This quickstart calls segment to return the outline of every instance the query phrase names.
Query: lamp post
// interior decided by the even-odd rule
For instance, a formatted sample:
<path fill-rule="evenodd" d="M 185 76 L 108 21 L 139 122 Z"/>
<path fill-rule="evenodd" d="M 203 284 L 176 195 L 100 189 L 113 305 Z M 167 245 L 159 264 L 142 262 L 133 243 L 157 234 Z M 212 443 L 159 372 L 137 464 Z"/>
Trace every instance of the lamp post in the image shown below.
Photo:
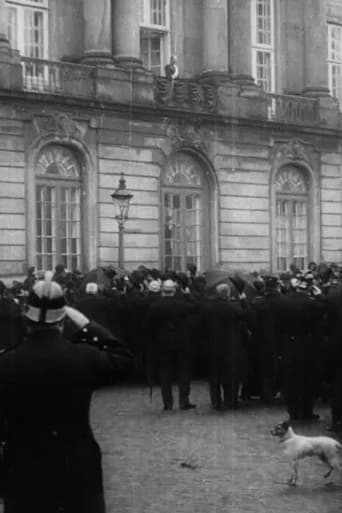
<path fill-rule="evenodd" d="M 124 257 L 123 236 L 125 223 L 128 218 L 128 213 L 130 201 L 133 197 L 133 194 L 129 192 L 126 188 L 126 182 L 124 177 L 124 173 L 121 173 L 119 182 L 119 186 L 111 195 L 116 211 L 116 218 L 118 222 L 119 233 L 119 237 L 118 244 L 119 242 L 118 252 L 118 266 L 123 269 Z"/>

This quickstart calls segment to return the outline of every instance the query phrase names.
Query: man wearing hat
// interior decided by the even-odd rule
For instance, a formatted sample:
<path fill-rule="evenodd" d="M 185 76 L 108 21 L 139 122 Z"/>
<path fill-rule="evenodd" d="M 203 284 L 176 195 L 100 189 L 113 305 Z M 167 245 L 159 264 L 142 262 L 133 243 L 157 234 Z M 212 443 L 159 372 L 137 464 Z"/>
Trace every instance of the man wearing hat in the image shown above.
<path fill-rule="evenodd" d="M 196 306 L 185 299 L 182 295 L 176 296 L 177 285 L 172 279 L 166 279 L 162 285 L 162 295 L 159 300 L 152 303 L 147 314 L 146 327 L 150 343 L 149 355 L 155 355 L 162 395 L 164 410 L 173 410 L 173 403 L 172 384 L 174 378 L 177 378 L 179 394 L 179 407 L 184 410 L 196 407 L 190 403 L 189 397 L 190 391 L 190 374 L 191 354 L 188 329 L 188 317 L 196 310 Z"/>
<path fill-rule="evenodd" d="M 218 410 L 222 408 L 229 409 L 234 409 L 238 407 L 238 397 L 239 387 L 242 382 L 244 371 L 246 356 L 242 340 L 242 325 L 248 318 L 247 310 L 243 310 L 238 302 L 230 301 L 230 288 L 228 284 L 223 283 L 216 286 L 216 297 L 205 304 L 202 311 L 203 323 L 206 340 L 208 361 L 210 397 L 212 408 Z"/>
<path fill-rule="evenodd" d="M 314 400 L 317 390 L 318 361 L 317 340 L 318 326 L 324 312 L 323 306 L 319 301 L 310 298 L 306 291 L 307 285 L 305 280 L 292 279 L 291 288 L 288 294 L 280 298 L 274 311 L 277 332 L 281 338 L 283 357 L 282 365 L 283 369 L 283 393 L 288 412 L 291 420 L 316 420 L 320 417 L 313 412 Z"/>
<path fill-rule="evenodd" d="M 105 513 L 100 449 L 94 438 L 89 422 L 89 413 L 92 391 L 96 388 L 113 382 L 126 375 L 131 366 L 131 355 L 108 331 L 91 322 L 79 312 L 66 306 L 60 285 L 46 278 L 35 284 L 28 298 L 28 307 L 26 313 L 27 335 L 21 344 L 7 350 L 0 357 L 0 424 L 5 456 L 4 508 L 6 513 Z M 64 322 L 67 316 L 73 327 L 73 342 L 68 341 L 63 335 Z"/>

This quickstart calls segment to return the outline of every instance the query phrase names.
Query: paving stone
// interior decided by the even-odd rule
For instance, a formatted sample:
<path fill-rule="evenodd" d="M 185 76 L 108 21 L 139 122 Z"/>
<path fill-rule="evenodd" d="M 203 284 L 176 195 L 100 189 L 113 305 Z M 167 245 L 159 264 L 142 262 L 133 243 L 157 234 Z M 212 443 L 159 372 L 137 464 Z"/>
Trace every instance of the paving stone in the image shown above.
<path fill-rule="evenodd" d="M 327 480 L 323 478 L 325 467 L 316 459 L 306 459 L 300 463 L 298 488 L 288 488 L 289 467 L 276 439 L 270 435 L 270 430 L 276 423 L 288 417 L 282 405 L 263 407 L 257 400 L 235 412 L 214 412 L 210 410 L 208 391 L 205 382 L 193 384 L 191 398 L 198 406 L 197 410 L 163 412 L 159 391 L 155 389 L 150 403 L 148 388 L 136 386 L 120 386 L 96 392 L 92 409 L 92 421 L 97 439 L 102 447 L 107 513 L 259 513 L 295 513 L 299 512 L 322 513 L 340 513 L 342 503 L 342 472 L 337 473 Z M 317 423 L 302 423 L 295 428 L 303 434 L 326 434 L 325 428 L 329 420 L 329 407 L 320 404 L 317 410 L 323 419 Z"/>

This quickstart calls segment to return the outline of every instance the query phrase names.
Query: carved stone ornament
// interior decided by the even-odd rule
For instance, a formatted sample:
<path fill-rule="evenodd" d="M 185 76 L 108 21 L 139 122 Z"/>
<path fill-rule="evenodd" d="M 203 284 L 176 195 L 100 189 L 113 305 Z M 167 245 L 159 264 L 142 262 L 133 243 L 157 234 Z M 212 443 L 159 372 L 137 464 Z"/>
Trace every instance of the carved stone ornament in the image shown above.
<path fill-rule="evenodd" d="M 310 159 L 307 151 L 303 144 L 297 139 L 291 139 L 289 142 L 278 147 L 276 155 L 277 159 L 288 159 L 294 161 L 304 161 L 308 163 Z"/>
<path fill-rule="evenodd" d="M 87 129 L 76 122 L 70 117 L 66 113 L 55 112 L 47 116 L 35 117 L 33 122 L 38 134 L 40 134 L 43 132 L 52 133 L 69 137 L 74 137 L 78 139 L 83 139 Z"/>
<path fill-rule="evenodd" d="M 208 134 L 199 128 L 193 125 L 187 124 L 174 124 L 166 120 L 166 131 L 167 135 L 170 139 L 171 144 L 174 149 L 184 146 L 190 146 L 205 152 L 207 151 Z"/>

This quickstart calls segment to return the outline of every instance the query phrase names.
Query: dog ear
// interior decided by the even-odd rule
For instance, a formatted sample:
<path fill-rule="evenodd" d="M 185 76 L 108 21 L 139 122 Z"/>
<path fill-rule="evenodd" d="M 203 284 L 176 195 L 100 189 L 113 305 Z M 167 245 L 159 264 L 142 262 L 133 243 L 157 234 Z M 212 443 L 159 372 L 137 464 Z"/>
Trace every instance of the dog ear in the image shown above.
<path fill-rule="evenodd" d="M 282 426 L 286 431 L 290 426 L 290 421 L 287 420 L 282 422 Z"/>

